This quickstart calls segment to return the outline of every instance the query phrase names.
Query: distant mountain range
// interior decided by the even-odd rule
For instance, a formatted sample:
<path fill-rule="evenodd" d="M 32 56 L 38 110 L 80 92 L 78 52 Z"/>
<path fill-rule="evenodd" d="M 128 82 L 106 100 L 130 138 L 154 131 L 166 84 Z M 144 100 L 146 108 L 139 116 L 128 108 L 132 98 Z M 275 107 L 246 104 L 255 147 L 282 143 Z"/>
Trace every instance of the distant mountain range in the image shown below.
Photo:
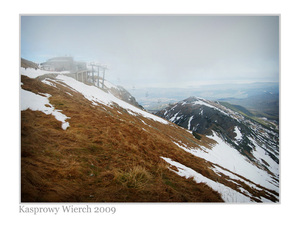
<path fill-rule="evenodd" d="M 172 104 L 178 102 L 191 96 L 200 96 L 203 98 L 214 101 L 226 102 L 232 104 L 242 106 L 255 115 L 261 117 L 265 117 L 269 119 L 279 121 L 279 83 L 274 83 L 263 82 L 259 83 L 239 84 L 208 85 L 188 88 L 158 88 L 136 89 L 130 90 L 140 104 L 146 109 L 152 111 L 158 111 L 164 109 L 168 104 Z"/>
<path fill-rule="evenodd" d="M 248 111 L 252 111 L 250 113 L 260 117 L 265 117 L 269 119 L 279 121 L 279 93 L 275 93 L 264 91 L 248 97 L 242 99 L 234 98 L 223 98 L 218 100 L 220 101 L 227 102 L 233 104 L 242 106 L 248 109 Z"/>

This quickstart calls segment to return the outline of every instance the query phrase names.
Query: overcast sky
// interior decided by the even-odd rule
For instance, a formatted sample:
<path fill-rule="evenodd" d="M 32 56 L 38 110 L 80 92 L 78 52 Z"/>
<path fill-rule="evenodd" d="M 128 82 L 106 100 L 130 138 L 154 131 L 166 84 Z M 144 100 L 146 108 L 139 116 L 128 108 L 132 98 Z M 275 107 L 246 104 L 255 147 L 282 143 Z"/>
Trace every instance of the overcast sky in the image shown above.
<path fill-rule="evenodd" d="M 279 82 L 279 16 L 197 16 L 193 15 L 185 16 L 126 16 L 21 16 L 21 57 L 40 63 L 52 57 L 59 56 L 73 56 L 75 60 L 92 61 L 108 64 L 107 79 L 116 84 L 122 85 L 127 88 L 158 87 L 194 87 L 205 84 L 264 82 Z"/>

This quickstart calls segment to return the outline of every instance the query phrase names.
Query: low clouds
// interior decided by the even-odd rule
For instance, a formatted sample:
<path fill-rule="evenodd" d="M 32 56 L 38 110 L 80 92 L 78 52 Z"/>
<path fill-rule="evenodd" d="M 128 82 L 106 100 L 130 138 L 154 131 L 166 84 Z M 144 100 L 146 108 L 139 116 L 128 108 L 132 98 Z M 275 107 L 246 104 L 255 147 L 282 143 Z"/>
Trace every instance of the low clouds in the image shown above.
<path fill-rule="evenodd" d="M 112 81 L 128 87 L 133 86 L 137 87 L 148 86 L 181 86 L 209 82 L 219 82 L 223 80 L 229 82 L 272 81 L 276 83 L 279 79 L 279 16 L 141 16 L 131 16 L 23 16 L 21 16 L 21 56 L 25 58 L 39 62 L 46 60 L 45 55 L 72 55 L 77 60 L 98 61 L 108 64 L 110 68 L 108 75 Z"/>

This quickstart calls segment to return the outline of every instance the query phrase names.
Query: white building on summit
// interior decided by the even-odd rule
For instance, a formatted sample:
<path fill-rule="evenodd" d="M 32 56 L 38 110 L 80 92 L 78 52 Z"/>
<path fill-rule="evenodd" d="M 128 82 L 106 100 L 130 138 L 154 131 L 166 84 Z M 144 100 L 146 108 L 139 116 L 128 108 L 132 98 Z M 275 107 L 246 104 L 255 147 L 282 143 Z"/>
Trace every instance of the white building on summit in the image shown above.
<path fill-rule="evenodd" d="M 54 71 L 69 71 L 74 72 L 87 69 L 86 63 L 84 62 L 73 61 L 73 57 L 54 57 L 56 58 L 52 58 L 43 63 L 41 63 L 41 67 L 43 70 Z"/>

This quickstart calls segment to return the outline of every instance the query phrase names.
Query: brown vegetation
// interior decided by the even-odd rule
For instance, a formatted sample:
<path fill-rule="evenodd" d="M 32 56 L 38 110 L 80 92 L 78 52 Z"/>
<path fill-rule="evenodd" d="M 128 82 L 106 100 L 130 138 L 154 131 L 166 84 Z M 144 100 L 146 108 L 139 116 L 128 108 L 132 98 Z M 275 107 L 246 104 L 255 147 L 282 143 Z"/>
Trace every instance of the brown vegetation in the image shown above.
<path fill-rule="evenodd" d="M 187 202 L 223 202 L 219 193 L 203 183 L 197 183 L 191 179 L 186 179 L 169 170 L 170 165 L 165 162 L 161 157 L 167 157 L 191 168 L 212 180 L 222 183 L 238 191 L 240 186 L 256 197 L 262 196 L 274 200 L 266 191 L 259 191 L 253 190 L 243 182 L 231 179 L 224 175 L 220 176 L 213 171 L 213 164 L 184 151 L 172 142 L 179 141 L 190 147 L 204 146 L 209 149 L 216 143 L 202 134 L 199 141 L 193 135 L 177 125 L 171 124 L 167 125 L 139 116 L 133 116 L 119 106 L 111 107 L 99 104 L 98 106 L 93 105 L 80 94 L 56 82 L 56 87 L 44 84 L 38 79 L 31 79 L 22 75 L 22 88 L 37 93 L 47 93 L 51 94 L 49 101 L 57 109 L 61 110 L 69 118 L 70 127 L 66 130 L 61 129 L 61 122 L 57 121 L 52 115 L 47 115 L 39 111 L 26 110 L 21 112 L 21 202 Z M 253 200 L 261 201 L 254 196 Z M 55 79 L 55 75 L 50 78 Z"/>
<path fill-rule="evenodd" d="M 182 178 L 168 169 L 169 165 L 159 157 L 163 156 L 169 157 L 188 166 L 195 164 L 195 168 L 204 173 L 209 173 L 206 163 L 183 151 L 174 144 L 169 137 L 194 139 L 192 135 L 177 126 L 170 130 L 170 126 L 158 123 L 146 118 L 141 119 L 150 126 L 145 125 L 139 118 L 135 117 L 120 109 L 107 107 L 102 105 L 94 106 L 80 94 L 56 83 L 57 88 L 44 84 L 37 79 L 31 79 L 22 75 L 22 88 L 37 93 L 48 93 L 52 95 L 49 99 L 50 103 L 57 109 L 63 110 L 63 113 L 69 117 L 70 127 L 66 130 L 61 129 L 61 122 L 57 121 L 53 116 L 37 111 L 26 110 L 21 112 L 21 202 L 28 202 L 137 202 L 192 201 L 201 202 L 205 201 L 212 202 L 218 202 L 222 200 L 219 194 L 203 183 L 197 184 L 191 179 Z M 66 91 L 70 92 L 73 96 L 67 95 Z"/>

